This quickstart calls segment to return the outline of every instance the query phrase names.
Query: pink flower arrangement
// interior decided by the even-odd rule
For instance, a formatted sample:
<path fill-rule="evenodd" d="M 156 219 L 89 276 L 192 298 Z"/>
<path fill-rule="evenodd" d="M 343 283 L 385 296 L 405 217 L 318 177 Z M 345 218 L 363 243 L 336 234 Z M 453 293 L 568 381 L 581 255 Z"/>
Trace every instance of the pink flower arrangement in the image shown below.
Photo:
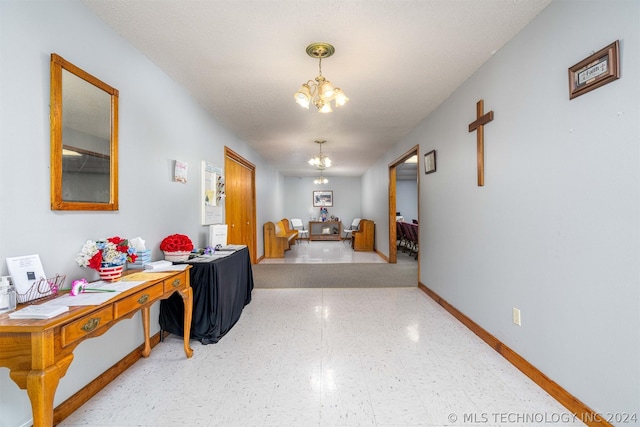
<path fill-rule="evenodd" d="M 180 234 L 174 234 L 164 238 L 161 243 L 160 249 L 165 252 L 188 252 L 192 251 L 194 247 L 192 242 L 188 236 Z"/>
<path fill-rule="evenodd" d="M 71 296 L 76 296 L 81 293 L 90 292 L 115 292 L 115 290 L 111 289 L 93 288 L 89 288 L 87 280 L 85 278 L 73 281 L 72 286 L 70 293 Z"/>

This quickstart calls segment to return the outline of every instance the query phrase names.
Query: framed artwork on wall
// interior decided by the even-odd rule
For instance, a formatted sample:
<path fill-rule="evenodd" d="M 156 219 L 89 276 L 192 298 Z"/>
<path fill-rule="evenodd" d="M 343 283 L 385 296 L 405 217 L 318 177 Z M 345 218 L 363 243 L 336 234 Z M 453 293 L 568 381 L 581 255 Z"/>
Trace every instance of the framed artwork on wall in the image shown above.
<path fill-rule="evenodd" d="M 569 91 L 570 99 L 574 98 L 613 81 L 620 78 L 619 53 L 619 41 L 618 40 L 593 54 L 569 68 Z"/>
<path fill-rule="evenodd" d="M 424 155 L 424 162 L 425 174 L 429 174 L 435 172 L 436 172 L 436 152 L 437 151 L 433 150 Z"/>
<path fill-rule="evenodd" d="M 323 190 L 321 191 L 313 191 L 313 207 L 333 207 L 333 190 Z"/>

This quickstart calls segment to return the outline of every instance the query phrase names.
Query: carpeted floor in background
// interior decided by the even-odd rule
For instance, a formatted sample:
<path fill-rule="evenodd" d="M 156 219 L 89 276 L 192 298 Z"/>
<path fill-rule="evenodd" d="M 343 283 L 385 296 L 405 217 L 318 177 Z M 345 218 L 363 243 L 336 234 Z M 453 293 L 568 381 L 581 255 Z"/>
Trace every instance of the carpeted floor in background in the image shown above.
<path fill-rule="evenodd" d="M 400 263 L 396 264 L 380 263 L 365 263 L 359 264 L 345 263 L 333 264 L 320 263 L 316 264 L 257 264 L 252 266 L 255 288 L 356 288 L 379 287 L 417 287 L 418 281 L 417 263 Z"/>

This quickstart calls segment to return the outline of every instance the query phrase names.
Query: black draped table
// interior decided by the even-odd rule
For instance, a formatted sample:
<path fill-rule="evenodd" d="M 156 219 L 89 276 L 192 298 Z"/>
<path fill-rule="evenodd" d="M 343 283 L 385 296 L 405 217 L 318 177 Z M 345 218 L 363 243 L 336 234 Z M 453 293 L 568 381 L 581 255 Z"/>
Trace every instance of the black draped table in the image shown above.
<path fill-rule="evenodd" d="M 193 313 L 191 329 L 191 337 L 198 340 L 203 344 L 216 343 L 233 327 L 240 317 L 244 306 L 250 303 L 253 286 L 253 280 L 249 249 L 245 247 L 225 257 L 205 262 L 185 261 L 192 266 L 190 270 L 190 283 L 193 290 Z M 161 301 L 159 322 L 162 330 L 183 337 L 183 327 L 182 322 L 184 309 L 182 298 L 174 293 L 170 298 Z"/>

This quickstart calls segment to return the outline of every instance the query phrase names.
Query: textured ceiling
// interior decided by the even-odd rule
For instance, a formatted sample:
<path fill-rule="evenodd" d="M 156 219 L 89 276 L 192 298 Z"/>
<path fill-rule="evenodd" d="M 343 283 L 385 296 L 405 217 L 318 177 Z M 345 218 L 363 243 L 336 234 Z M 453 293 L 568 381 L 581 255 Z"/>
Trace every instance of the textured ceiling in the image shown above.
<path fill-rule="evenodd" d="M 315 0 L 152 0 L 82 0 L 98 15 L 172 78 L 188 90 L 216 118 L 286 176 L 314 176 L 318 173 L 307 164 L 308 157 L 318 152 L 314 139 L 328 140 L 322 150 L 332 158 L 334 166 L 324 172 L 326 176 L 359 176 L 442 102 L 486 61 L 539 13 L 552 0 Z M 301 84 L 318 76 L 318 61 L 308 56 L 305 50 L 308 44 L 321 41 L 331 43 L 337 51 L 322 63 L 322 74 L 347 94 L 351 102 L 329 114 L 320 114 L 312 107 L 307 111 L 294 103 L 293 94 Z M 469 115 L 473 116 L 475 106 L 470 106 Z"/>

